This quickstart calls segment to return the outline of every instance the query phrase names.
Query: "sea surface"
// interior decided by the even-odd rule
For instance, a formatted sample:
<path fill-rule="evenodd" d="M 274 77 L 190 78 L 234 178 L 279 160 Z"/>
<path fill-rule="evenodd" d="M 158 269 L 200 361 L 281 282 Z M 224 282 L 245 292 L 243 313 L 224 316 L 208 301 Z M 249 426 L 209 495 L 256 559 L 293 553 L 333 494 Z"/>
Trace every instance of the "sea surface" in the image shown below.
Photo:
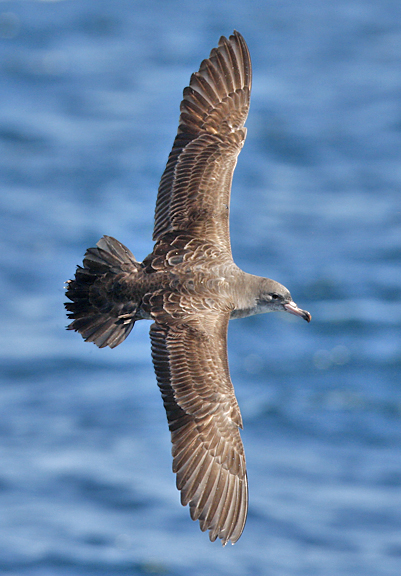
<path fill-rule="evenodd" d="M 46 1 L 0 1 L 0 369 L 0 573 L 12 576 L 116 576 L 120 575 L 213 576 L 400 576 L 401 570 L 401 9 L 400 0 L 200 0 L 80 0 Z M 221 36 L 237 28 L 248 42 L 253 61 L 254 82 L 246 145 L 239 158 L 232 191 L 231 226 L 233 253 L 237 264 L 248 272 L 272 277 L 288 287 L 298 305 L 312 313 L 312 323 L 284 314 L 262 315 L 229 323 L 229 355 L 231 375 L 242 412 L 250 489 L 249 515 L 244 534 L 234 547 L 211 542 L 181 505 L 171 469 L 170 440 L 164 411 L 151 364 L 147 321 L 139 322 L 127 340 L 115 350 L 99 349 L 66 330 L 64 282 L 72 277 L 85 252 L 105 233 L 121 240 L 141 261 L 150 251 L 157 186 L 176 132 L 182 89 Z"/>

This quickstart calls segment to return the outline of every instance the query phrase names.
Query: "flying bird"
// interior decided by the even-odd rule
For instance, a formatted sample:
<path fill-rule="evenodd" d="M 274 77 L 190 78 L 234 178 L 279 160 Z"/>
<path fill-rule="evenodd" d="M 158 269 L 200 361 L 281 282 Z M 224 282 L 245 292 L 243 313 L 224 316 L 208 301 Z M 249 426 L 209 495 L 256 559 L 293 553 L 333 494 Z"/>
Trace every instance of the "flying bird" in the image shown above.
<path fill-rule="evenodd" d="M 82 266 L 78 266 L 73 280 L 68 281 L 66 295 L 70 301 L 65 305 L 71 322 L 67 329 L 79 332 L 85 340 L 101 347 L 115 348 L 128 336 L 137 320 L 148 319 L 153 321 L 150 328 L 152 358 L 166 413 L 172 441 L 173 470 L 183 506 L 189 504 L 191 519 L 199 520 L 201 531 L 209 530 L 209 540 L 235 543 L 243 532 L 248 510 L 248 487 L 244 450 L 239 431 L 243 424 L 230 376 L 227 353 L 227 332 L 229 320 L 272 311 L 285 311 L 310 321 L 311 315 L 297 306 L 286 288 L 274 280 L 249 274 L 237 267 L 232 258 L 229 229 L 229 211 L 231 183 L 238 156 L 246 137 L 245 123 L 249 109 L 251 86 L 251 62 L 248 48 L 241 34 L 236 31 L 229 38 L 221 37 L 218 44 L 191 77 L 189 86 L 184 89 L 177 134 L 158 191 L 155 212 L 153 239 L 155 243 L 153 250 L 142 262 L 138 262 L 128 248 L 110 236 L 103 236 L 95 246 L 86 251 Z"/>

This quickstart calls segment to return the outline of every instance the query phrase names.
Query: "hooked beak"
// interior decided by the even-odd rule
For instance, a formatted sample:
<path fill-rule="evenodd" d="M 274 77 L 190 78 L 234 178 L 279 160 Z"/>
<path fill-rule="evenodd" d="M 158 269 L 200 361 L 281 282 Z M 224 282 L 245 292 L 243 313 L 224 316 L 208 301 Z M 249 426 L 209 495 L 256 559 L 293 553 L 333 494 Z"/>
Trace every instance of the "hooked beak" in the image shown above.
<path fill-rule="evenodd" d="M 310 322 L 312 317 L 310 313 L 299 308 L 298 307 L 293 301 L 291 301 L 284 304 L 283 305 L 285 311 L 289 312 L 297 316 L 299 316 L 306 320 L 308 322 Z"/>

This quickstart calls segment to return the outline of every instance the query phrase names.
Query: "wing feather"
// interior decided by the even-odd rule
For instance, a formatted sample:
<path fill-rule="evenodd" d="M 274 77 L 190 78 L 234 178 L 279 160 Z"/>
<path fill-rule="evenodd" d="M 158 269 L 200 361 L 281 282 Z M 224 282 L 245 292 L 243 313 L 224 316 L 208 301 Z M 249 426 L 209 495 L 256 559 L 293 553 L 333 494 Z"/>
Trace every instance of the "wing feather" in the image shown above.
<path fill-rule="evenodd" d="M 192 74 L 189 86 L 184 89 L 178 132 L 159 187 L 155 213 L 154 240 L 160 240 L 167 232 L 184 230 L 189 234 L 212 241 L 231 254 L 229 235 L 229 208 L 232 177 L 238 156 L 246 136 L 244 125 L 249 109 L 251 82 L 251 63 L 248 49 L 244 40 L 237 31 L 227 39 L 222 37 L 217 48 L 212 49 L 209 58 L 203 61 L 198 72 Z"/>
<path fill-rule="evenodd" d="M 209 537 L 213 542 L 218 536 L 224 544 L 237 541 L 244 528 L 247 512 L 247 481 L 244 451 L 239 431 L 242 422 L 228 370 L 226 340 L 229 312 L 210 312 L 185 319 L 170 315 L 165 306 L 160 307 L 160 294 L 153 299 L 152 315 L 157 322 L 151 326 L 152 357 L 159 386 L 161 390 L 171 433 L 173 461 L 173 470 L 177 476 L 177 487 L 181 493 L 181 501 L 183 505 L 189 504 L 191 518 L 200 521 L 201 530 L 209 530 Z M 166 304 L 169 295 L 163 295 Z"/>

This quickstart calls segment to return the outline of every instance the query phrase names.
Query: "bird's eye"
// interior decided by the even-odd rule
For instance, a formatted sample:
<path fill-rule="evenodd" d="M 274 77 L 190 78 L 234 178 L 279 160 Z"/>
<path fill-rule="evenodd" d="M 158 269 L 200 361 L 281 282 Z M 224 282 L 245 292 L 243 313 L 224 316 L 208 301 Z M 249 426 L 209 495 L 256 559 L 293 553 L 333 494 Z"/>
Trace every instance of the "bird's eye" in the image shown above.
<path fill-rule="evenodd" d="M 271 297 L 273 300 L 277 300 L 280 299 L 280 295 L 276 293 L 273 293 L 272 292 Z"/>

